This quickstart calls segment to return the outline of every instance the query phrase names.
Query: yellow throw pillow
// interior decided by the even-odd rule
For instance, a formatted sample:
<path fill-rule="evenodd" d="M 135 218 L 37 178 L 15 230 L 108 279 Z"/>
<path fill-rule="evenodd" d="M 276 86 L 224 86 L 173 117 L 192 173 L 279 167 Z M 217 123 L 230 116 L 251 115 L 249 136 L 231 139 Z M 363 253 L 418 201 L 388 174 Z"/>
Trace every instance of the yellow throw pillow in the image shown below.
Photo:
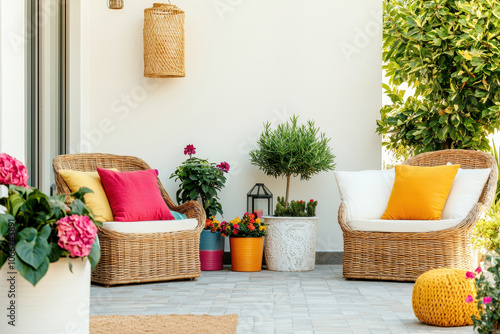
<path fill-rule="evenodd" d="M 440 220 L 442 212 L 460 165 L 447 165 L 431 167 L 424 167 L 399 165 L 395 167 L 395 179 L 393 187 L 387 207 L 381 219 L 396 220 Z"/>
<path fill-rule="evenodd" d="M 97 172 L 86 172 L 70 170 L 58 170 L 59 173 L 71 190 L 73 192 L 78 191 L 80 188 L 85 187 L 90 189 L 95 193 L 89 193 L 84 196 L 85 203 L 90 210 L 94 213 L 96 220 L 103 222 L 106 221 L 113 221 L 114 219 L 110 205 L 102 185 L 101 180 Z M 112 171 L 118 171 L 117 169 L 113 168 Z"/>

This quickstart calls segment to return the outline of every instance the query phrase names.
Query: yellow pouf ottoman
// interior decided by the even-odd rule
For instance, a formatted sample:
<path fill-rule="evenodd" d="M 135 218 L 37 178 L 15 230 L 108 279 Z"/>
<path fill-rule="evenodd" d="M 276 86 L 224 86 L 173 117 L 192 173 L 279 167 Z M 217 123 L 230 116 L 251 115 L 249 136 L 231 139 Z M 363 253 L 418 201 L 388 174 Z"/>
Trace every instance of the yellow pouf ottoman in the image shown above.
<path fill-rule="evenodd" d="M 412 296 L 412 304 L 415 315 L 420 321 L 430 325 L 449 327 L 470 325 L 473 323 L 471 317 L 473 315 L 479 316 L 476 303 L 466 303 L 465 300 L 468 295 L 475 297 L 475 288 L 473 279 L 466 279 L 465 275 L 466 271 L 455 269 L 435 269 L 422 274 L 415 283 Z"/>

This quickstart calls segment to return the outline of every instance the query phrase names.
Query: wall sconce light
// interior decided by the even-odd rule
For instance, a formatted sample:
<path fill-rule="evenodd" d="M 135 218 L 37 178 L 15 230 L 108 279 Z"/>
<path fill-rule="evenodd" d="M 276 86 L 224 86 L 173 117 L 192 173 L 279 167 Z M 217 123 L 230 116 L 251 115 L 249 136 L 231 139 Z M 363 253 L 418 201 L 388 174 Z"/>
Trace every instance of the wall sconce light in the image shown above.
<path fill-rule="evenodd" d="M 108 0 L 108 8 L 111 9 L 123 9 L 124 4 L 124 0 Z"/>
<path fill-rule="evenodd" d="M 154 3 L 153 7 L 145 9 L 144 14 L 144 29 L 143 33 L 144 43 L 144 76 L 150 78 L 160 78 L 185 77 L 185 67 L 184 62 L 185 50 L 184 23 L 185 13 L 175 5 L 160 3 Z"/>

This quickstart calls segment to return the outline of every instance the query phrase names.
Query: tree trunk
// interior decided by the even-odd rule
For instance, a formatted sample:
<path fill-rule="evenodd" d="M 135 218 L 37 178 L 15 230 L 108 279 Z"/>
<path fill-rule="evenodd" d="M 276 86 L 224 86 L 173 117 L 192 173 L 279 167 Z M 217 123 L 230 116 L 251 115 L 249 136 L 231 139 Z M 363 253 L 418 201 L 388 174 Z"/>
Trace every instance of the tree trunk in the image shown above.
<path fill-rule="evenodd" d="M 287 184 L 286 188 L 285 203 L 285 209 L 288 208 L 289 198 L 289 193 L 290 183 L 291 175 L 287 175 Z"/>
<path fill-rule="evenodd" d="M 452 140 L 450 139 L 446 140 L 448 141 L 442 143 L 442 148 L 443 150 L 447 149 L 451 149 L 453 144 Z"/>

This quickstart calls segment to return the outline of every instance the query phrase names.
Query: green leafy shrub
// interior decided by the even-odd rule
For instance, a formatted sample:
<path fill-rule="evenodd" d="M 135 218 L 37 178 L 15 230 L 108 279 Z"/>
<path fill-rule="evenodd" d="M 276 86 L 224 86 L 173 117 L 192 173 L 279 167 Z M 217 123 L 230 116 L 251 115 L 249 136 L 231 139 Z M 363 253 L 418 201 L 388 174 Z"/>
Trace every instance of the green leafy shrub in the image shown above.
<path fill-rule="evenodd" d="M 479 313 L 479 317 L 473 315 L 472 317 L 474 328 L 479 334 L 483 334 L 498 333 L 500 330 L 500 259 L 498 251 L 493 255 L 487 255 L 485 261 L 486 273 L 482 267 L 477 268 L 475 272 L 467 272 L 466 277 L 475 279 L 476 293 L 476 297 L 474 298 L 470 295 L 466 298 L 466 302 L 471 302 L 476 301 Z"/>
<path fill-rule="evenodd" d="M 311 120 L 302 125 L 298 125 L 298 117 L 294 115 L 290 118 L 289 122 L 279 124 L 276 130 L 271 130 L 271 123 L 266 123 L 264 131 L 261 134 L 257 143 L 258 148 L 250 152 L 251 163 L 256 166 L 267 175 L 275 177 L 286 177 L 287 182 L 284 202 L 276 204 L 283 206 L 284 210 L 289 208 L 289 197 L 290 181 L 292 176 L 299 176 L 303 180 L 308 180 L 314 175 L 322 171 L 332 170 L 335 168 L 334 159 L 335 158 L 329 146 L 330 139 L 326 137 L 324 133 L 319 134 L 319 130 Z M 276 211 L 281 212 L 278 206 Z"/>
<path fill-rule="evenodd" d="M 277 199 L 277 203 L 275 211 L 275 216 L 282 217 L 282 216 L 291 217 L 312 217 L 316 216 L 316 209 L 318 202 L 312 199 L 307 203 L 301 200 L 297 201 L 292 200 L 289 206 L 286 208 L 286 203 L 284 197 L 279 197 L 278 195 Z"/>
<path fill-rule="evenodd" d="M 206 159 L 201 159 L 193 156 L 196 152 L 193 145 L 189 145 L 184 149 L 185 155 L 189 155 L 189 158 L 180 165 L 170 177 L 180 181 L 179 189 L 176 193 L 176 199 L 179 204 L 200 198 L 206 213 L 206 218 L 214 217 L 218 214 L 223 214 L 222 206 L 217 193 L 222 190 L 225 184 L 226 180 L 224 173 L 228 172 L 230 167 L 228 163 L 222 162 L 218 165 L 211 163 Z"/>
<path fill-rule="evenodd" d="M 87 224 L 103 225 L 95 220 L 93 213 L 84 205 L 84 195 L 92 191 L 86 188 L 82 188 L 70 196 L 62 195 L 49 197 L 37 189 L 8 185 L 8 196 L 0 199 L 0 204 L 6 211 L 0 215 L 0 267 L 7 264 L 12 271 L 12 266 L 28 281 L 34 286 L 45 275 L 49 268 L 49 264 L 57 261 L 62 257 L 70 258 L 71 251 L 62 248 L 58 234 L 58 223 L 68 217 L 76 215 L 77 219 L 85 218 Z M 93 271 L 100 258 L 100 248 L 97 235 L 96 235 L 88 256 Z M 71 205 L 66 203 L 72 198 Z M 71 271 L 71 262 L 69 266 Z"/>
<path fill-rule="evenodd" d="M 381 110 L 381 118 L 378 122 L 377 132 L 383 135 L 384 145 L 397 154 L 410 154 L 449 148 L 488 150 L 490 146 L 486 136 L 500 127 L 500 3 L 492 0 L 436 0 L 432 1 L 416 0 L 385 0 L 384 5 L 383 42 L 383 60 L 390 85 L 384 85 L 386 93 L 391 99 L 393 105 L 386 105 Z M 405 92 L 397 87 L 404 83 L 415 90 L 414 95 L 404 98 Z"/>
<path fill-rule="evenodd" d="M 500 203 L 495 203 L 492 207 L 486 214 L 486 216 L 478 221 L 472 231 L 472 236 L 471 240 L 475 248 L 481 250 L 485 250 L 489 252 L 494 252 L 498 249 L 500 249 Z"/>

